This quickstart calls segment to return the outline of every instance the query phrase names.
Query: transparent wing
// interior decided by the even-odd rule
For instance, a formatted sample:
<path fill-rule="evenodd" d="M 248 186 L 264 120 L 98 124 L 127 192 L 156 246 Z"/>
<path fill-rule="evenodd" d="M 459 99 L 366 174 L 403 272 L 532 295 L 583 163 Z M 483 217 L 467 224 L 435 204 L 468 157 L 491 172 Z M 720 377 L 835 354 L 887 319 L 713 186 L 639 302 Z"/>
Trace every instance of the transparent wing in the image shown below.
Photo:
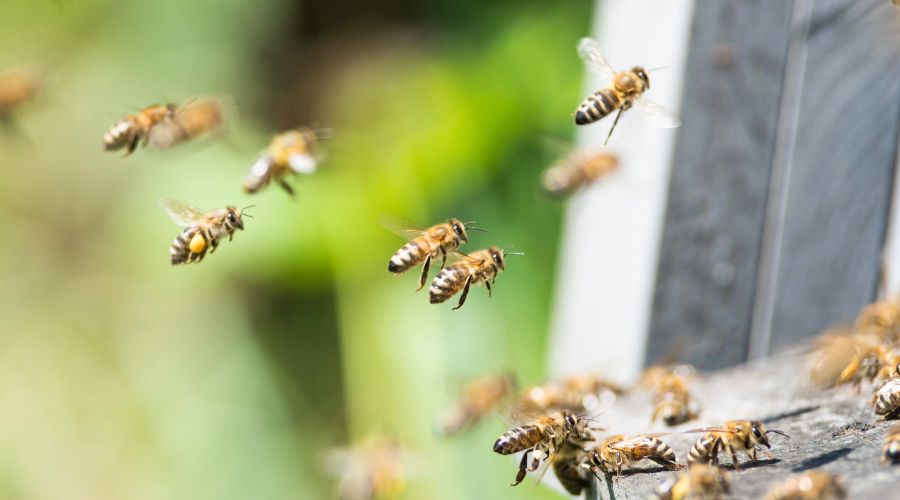
<path fill-rule="evenodd" d="M 395 233 L 409 240 L 411 240 L 423 234 L 427 228 L 405 218 L 394 215 L 383 215 L 379 217 L 379 224 Z"/>
<path fill-rule="evenodd" d="M 614 76 L 615 72 L 603 55 L 598 42 L 590 38 L 582 38 L 578 44 L 577 49 L 579 55 L 589 69 L 605 79 L 610 79 Z"/>
<path fill-rule="evenodd" d="M 649 436 L 643 435 L 625 439 L 611 444 L 609 447 L 613 449 L 627 451 L 634 451 L 638 450 L 643 451 L 650 450 L 655 448 L 655 443 Z"/>
<path fill-rule="evenodd" d="M 656 103 L 642 96 L 634 101 L 634 107 L 640 111 L 648 120 L 654 126 L 661 128 L 673 128 L 680 126 L 680 120 L 675 113 Z"/>
<path fill-rule="evenodd" d="M 189 227 L 194 225 L 204 218 L 204 213 L 194 207 L 173 199 L 161 199 L 159 202 L 160 205 L 172 219 L 176 224 L 182 227 Z"/>

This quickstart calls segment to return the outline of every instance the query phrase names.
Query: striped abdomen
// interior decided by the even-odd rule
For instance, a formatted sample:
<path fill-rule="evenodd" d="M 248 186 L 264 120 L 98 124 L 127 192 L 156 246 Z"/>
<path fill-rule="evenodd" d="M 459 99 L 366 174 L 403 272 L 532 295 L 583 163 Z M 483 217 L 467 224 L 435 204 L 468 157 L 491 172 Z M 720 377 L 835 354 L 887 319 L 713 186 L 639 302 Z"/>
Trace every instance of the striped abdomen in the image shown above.
<path fill-rule="evenodd" d="M 498 438 L 494 445 L 493 450 L 497 453 L 505 455 L 516 453 L 520 451 L 532 448 L 540 442 L 542 438 L 542 432 L 540 427 L 534 424 L 530 424 L 515 428 L 507 432 Z"/>
<path fill-rule="evenodd" d="M 138 131 L 139 126 L 135 121 L 133 117 L 129 117 L 120 121 L 111 127 L 106 133 L 103 140 L 105 150 L 110 151 L 120 149 L 131 143 Z"/>
<path fill-rule="evenodd" d="M 464 265 L 456 264 L 441 270 L 433 280 L 429 290 L 429 295 L 430 303 L 440 303 L 445 301 L 463 289 L 467 278 L 469 274 L 468 266 Z"/>
<path fill-rule="evenodd" d="M 879 415 L 885 415 L 900 410 L 900 378 L 896 378 L 889 381 L 877 391 L 873 399 L 873 408 L 875 413 Z"/>
<path fill-rule="evenodd" d="M 424 261 L 431 251 L 430 245 L 425 237 L 420 236 L 411 241 L 399 249 L 390 259 L 388 268 L 389 272 L 398 274 L 406 271 Z"/>
<path fill-rule="evenodd" d="M 554 473 L 563 487 L 572 495 L 579 496 L 584 488 L 587 488 L 589 485 L 588 481 L 582 476 L 581 470 L 575 460 L 559 459 L 558 457 L 553 463 Z"/>
<path fill-rule="evenodd" d="M 648 458 L 664 465 L 663 462 L 674 463 L 676 462 L 676 456 L 674 450 L 666 443 L 656 438 L 649 438 L 650 441 L 649 446 L 652 450 L 652 454 Z"/>
<path fill-rule="evenodd" d="M 191 241 L 200 231 L 198 226 L 185 228 L 174 241 L 170 249 L 171 264 L 175 265 L 183 263 L 199 262 L 206 253 L 207 244 L 204 244 L 204 247 L 200 253 L 194 253 L 191 249 Z"/>
<path fill-rule="evenodd" d="M 700 463 L 707 464 L 711 462 L 715 458 L 718 451 L 718 444 L 719 438 L 715 435 L 711 433 L 707 433 L 698 440 L 689 451 L 687 459 L 688 464 Z"/>
<path fill-rule="evenodd" d="M 601 119 L 614 111 L 621 105 L 621 101 L 615 92 L 610 88 L 604 88 L 591 95 L 582 102 L 576 111 L 575 118 L 575 124 L 580 125 L 589 124 Z"/>

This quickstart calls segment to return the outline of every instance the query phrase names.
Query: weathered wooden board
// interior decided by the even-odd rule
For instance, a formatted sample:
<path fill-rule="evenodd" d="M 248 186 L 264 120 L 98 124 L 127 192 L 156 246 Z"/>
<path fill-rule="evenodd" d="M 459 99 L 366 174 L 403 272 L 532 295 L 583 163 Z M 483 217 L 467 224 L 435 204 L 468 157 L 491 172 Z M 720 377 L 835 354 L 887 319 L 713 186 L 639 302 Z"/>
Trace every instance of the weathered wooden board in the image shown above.
<path fill-rule="evenodd" d="M 851 321 L 860 308 L 875 297 L 888 212 L 890 207 L 900 125 L 900 12 L 885 0 L 817 0 L 811 4 L 803 67 L 789 69 L 802 72 L 802 91 L 793 130 L 778 133 L 780 137 L 795 136 L 781 182 L 773 184 L 784 192 L 772 192 L 773 200 L 780 196 L 784 205 L 770 212 L 765 243 L 771 264 L 760 279 L 771 292 L 760 295 L 759 314 L 753 330 L 753 343 L 760 346 L 759 353 L 776 351 L 813 334 L 832 323 Z"/>
<path fill-rule="evenodd" d="M 683 360 L 708 368 L 732 365 L 746 359 L 762 235 L 787 54 L 793 1 L 757 1 L 723 2 L 716 0 L 698 0 L 695 4 L 690 46 L 682 104 L 682 123 L 675 148 L 646 357 L 649 363 L 670 353 L 680 353 Z"/>

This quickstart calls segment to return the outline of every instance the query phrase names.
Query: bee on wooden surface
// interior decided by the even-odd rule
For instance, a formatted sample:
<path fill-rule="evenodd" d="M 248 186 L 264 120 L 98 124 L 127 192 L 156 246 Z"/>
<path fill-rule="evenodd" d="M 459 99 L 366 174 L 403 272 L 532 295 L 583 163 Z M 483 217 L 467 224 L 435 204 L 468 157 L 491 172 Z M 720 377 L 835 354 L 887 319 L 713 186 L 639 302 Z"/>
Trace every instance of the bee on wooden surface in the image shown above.
<path fill-rule="evenodd" d="M 432 304 L 444 302 L 462 290 L 459 301 L 454 310 L 461 308 L 464 304 L 471 285 L 486 285 L 490 298 L 492 289 L 491 284 L 496 281 L 496 276 L 505 269 L 505 255 L 522 255 L 517 253 L 506 253 L 498 247 L 492 246 L 487 249 L 479 250 L 462 257 L 462 260 L 442 269 L 433 280 L 429 290 L 429 299 Z"/>
<path fill-rule="evenodd" d="M 675 426 L 699 417 L 699 411 L 689 392 L 687 379 L 679 375 L 672 373 L 667 375 L 657 382 L 656 393 L 653 400 L 654 408 L 651 420 L 653 422 L 661 418 L 667 426 Z"/>
<path fill-rule="evenodd" d="M 767 430 L 762 421 L 738 420 L 726 421 L 722 427 L 698 429 L 697 432 L 706 432 L 697 441 L 690 450 L 688 454 L 688 464 L 709 464 L 718 465 L 718 455 L 720 451 L 726 451 L 730 453 L 734 470 L 740 470 L 740 465 L 737 458 L 737 451 L 744 451 L 752 461 L 757 461 L 757 450 L 762 446 L 772 449 L 767 437 L 769 433 L 777 434 L 787 437 L 781 430 Z"/>
<path fill-rule="evenodd" d="M 671 375 L 675 375 L 683 379 L 688 380 L 696 376 L 697 370 L 693 365 L 672 363 L 668 364 L 654 365 L 644 369 L 639 379 L 638 386 L 653 392 L 658 392 L 662 382 L 668 379 Z"/>
<path fill-rule="evenodd" d="M 633 107 L 639 110 L 654 126 L 666 128 L 678 127 L 680 120 L 670 111 L 648 99 L 643 95 L 650 87 L 648 73 L 643 67 L 635 67 L 628 71 L 615 72 L 606 60 L 597 42 L 589 38 L 583 38 L 578 45 L 579 56 L 583 59 L 587 67 L 605 80 L 612 80 L 608 86 L 595 92 L 581 103 L 575 113 L 575 125 L 583 125 L 593 123 L 618 110 L 617 114 L 606 139 L 607 143 L 623 112 Z"/>
<path fill-rule="evenodd" d="M 586 473 L 585 469 L 580 466 L 584 459 L 585 451 L 577 446 L 565 446 L 553 457 L 552 466 L 555 475 L 560 483 L 569 494 L 576 496 L 580 496 L 582 491 L 590 487 L 590 481 Z"/>
<path fill-rule="evenodd" d="M 242 211 L 248 207 L 239 211 L 236 207 L 230 206 L 205 213 L 179 201 L 164 199 L 159 203 L 177 225 L 185 228 L 174 241 L 170 249 L 171 262 L 173 265 L 185 263 L 200 262 L 209 250 L 212 254 L 216 249 L 221 239 L 226 236 L 231 240 L 236 229 L 244 230 L 242 216 L 251 217 Z"/>
<path fill-rule="evenodd" d="M 838 476 L 819 470 L 814 470 L 792 476 L 783 481 L 772 486 L 764 499 L 768 500 L 841 500 L 847 498 L 847 493 L 842 481 Z"/>
<path fill-rule="evenodd" d="M 147 137 L 149 144 L 159 149 L 166 149 L 175 145 L 215 131 L 224 123 L 224 106 L 219 100 L 211 98 L 197 98 L 175 108 L 171 116 L 150 128 Z"/>
<path fill-rule="evenodd" d="M 873 411 L 878 415 L 882 415 L 882 420 L 890 420 L 900 418 L 900 366 L 897 367 L 898 376 L 889 380 L 881 387 L 876 391 L 872 398 L 872 403 Z"/>
<path fill-rule="evenodd" d="M 587 420 L 583 419 L 568 411 L 562 412 L 536 418 L 525 424 L 506 432 L 497 439 L 493 447 L 494 452 L 503 455 L 508 455 L 524 451 L 513 487 L 524 481 L 527 471 L 536 471 L 541 462 L 553 457 L 566 445 L 574 446 L 578 448 L 583 447 L 585 443 L 593 440 L 592 429 L 588 427 Z"/>
<path fill-rule="evenodd" d="M 883 345 L 863 345 L 857 341 L 855 353 L 850 362 L 840 374 L 839 383 L 851 382 L 858 390 L 863 380 L 870 382 L 882 381 L 888 379 L 900 360 L 900 356 L 893 349 Z"/>
<path fill-rule="evenodd" d="M 425 285 L 432 260 L 439 256 L 442 258 L 441 269 L 445 267 L 448 254 L 457 251 L 461 244 L 468 242 L 467 230 L 485 230 L 473 226 L 474 222 L 468 222 L 464 223 L 452 217 L 448 221 L 426 228 L 422 228 L 407 222 L 398 224 L 388 220 L 382 220 L 382 224 L 400 235 L 412 239 L 392 256 L 388 265 L 388 271 L 395 274 L 401 274 L 422 263 L 423 267 L 417 291 L 422 289 Z"/>
<path fill-rule="evenodd" d="M 399 498 L 405 492 L 408 470 L 406 452 L 394 438 L 380 436 L 374 436 L 351 448 L 334 449 L 327 455 L 325 465 L 328 472 L 339 479 L 338 497 L 343 500 L 367 500 Z"/>
<path fill-rule="evenodd" d="M 103 139 L 103 146 L 106 151 L 113 151 L 126 148 L 125 157 L 134 152 L 141 140 L 147 145 L 150 130 L 162 121 L 171 119 L 176 108 L 175 104 L 161 104 L 148 106 L 136 114 L 128 116 L 118 122 L 107 131 Z"/>
<path fill-rule="evenodd" d="M 502 373 L 488 376 L 472 381 L 464 388 L 457 404 L 447 412 L 441 423 L 441 432 L 445 435 L 452 435 L 465 428 L 474 426 L 485 416 L 501 405 L 504 401 L 515 389 L 516 383 L 514 375 L 510 373 Z"/>
<path fill-rule="evenodd" d="M 657 435 L 647 434 L 629 437 L 622 435 L 616 435 L 608 437 L 597 446 L 587 451 L 587 458 L 581 467 L 591 470 L 596 468 L 606 473 L 615 473 L 617 478 L 622 476 L 622 468 L 646 459 L 650 460 L 670 470 L 680 470 L 683 466 L 677 463 L 674 450 L 667 444 L 659 439 Z"/>
<path fill-rule="evenodd" d="M 528 412 L 543 412 L 565 410 L 593 413 L 599 409 L 601 394 L 610 393 L 614 397 L 625 393 L 624 389 L 616 384 L 594 374 L 585 373 L 573 375 L 562 379 L 526 389 L 519 397 L 515 406 L 519 409 Z"/>
<path fill-rule="evenodd" d="M 42 75 L 40 71 L 32 67 L 19 67 L 9 69 L 0 74 L 0 120 L 4 120 L 9 118 L 15 109 L 28 102 L 34 98 L 42 86 Z"/>
<path fill-rule="evenodd" d="M 284 177 L 293 174 L 309 174 L 316 171 L 318 159 L 318 137 L 316 131 L 308 128 L 286 131 L 274 137 L 267 150 L 252 166 L 249 173 L 244 180 L 244 190 L 249 193 L 255 193 L 274 180 L 289 194 L 293 197 L 294 191 Z"/>
<path fill-rule="evenodd" d="M 609 153 L 590 153 L 578 151 L 570 154 L 565 158 L 554 163 L 543 174 L 541 180 L 542 185 L 546 192 L 555 198 L 563 198 L 570 195 L 582 187 L 612 172 L 618 168 L 618 160 L 616 156 Z"/>
<path fill-rule="evenodd" d="M 657 500 L 686 500 L 690 499 L 717 500 L 725 497 L 731 493 L 730 482 L 727 474 L 720 468 L 701 464 L 689 465 L 687 471 L 679 473 L 677 478 L 668 480 L 662 484 L 656 489 L 655 493 Z"/>
<path fill-rule="evenodd" d="M 882 457 L 881 461 L 884 463 L 891 463 L 893 464 L 900 463 L 900 423 L 898 423 L 889 430 L 884 440 L 882 451 Z"/>

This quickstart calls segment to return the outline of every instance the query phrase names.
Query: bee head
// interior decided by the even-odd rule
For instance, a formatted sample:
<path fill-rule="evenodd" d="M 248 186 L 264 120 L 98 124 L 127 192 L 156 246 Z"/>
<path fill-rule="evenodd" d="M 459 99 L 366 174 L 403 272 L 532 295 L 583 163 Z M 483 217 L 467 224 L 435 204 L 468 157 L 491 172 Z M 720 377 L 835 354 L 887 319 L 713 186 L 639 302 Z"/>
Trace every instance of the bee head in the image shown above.
<path fill-rule="evenodd" d="M 492 246 L 488 249 L 489 254 L 490 254 L 494 264 L 501 271 L 505 269 L 504 251 L 498 247 Z M 567 415 L 571 418 L 571 413 Z"/>
<path fill-rule="evenodd" d="M 244 228 L 242 220 L 242 213 L 235 206 L 229 206 L 225 209 L 227 210 L 226 219 L 230 226 L 239 229 L 243 230 Z"/>
<path fill-rule="evenodd" d="M 448 221 L 454 232 L 461 242 L 466 243 L 468 242 L 468 237 L 466 231 L 466 225 L 457 219 L 453 218 Z"/>
<path fill-rule="evenodd" d="M 768 441 L 766 433 L 766 429 L 763 423 L 759 421 L 752 421 L 750 427 L 750 437 L 751 441 L 762 445 L 768 447 L 766 448 L 771 448 Z"/>
<path fill-rule="evenodd" d="M 640 67 L 634 67 L 631 72 L 635 73 L 642 82 L 644 87 L 644 90 L 648 90 L 650 87 L 648 73 L 644 68 Z"/>
<path fill-rule="evenodd" d="M 578 421 L 576 417 L 571 413 L 567 411 L 563 411 L 562 415 L 565 427 L 571 431 L 577 431 L 578 427 Z"/>

